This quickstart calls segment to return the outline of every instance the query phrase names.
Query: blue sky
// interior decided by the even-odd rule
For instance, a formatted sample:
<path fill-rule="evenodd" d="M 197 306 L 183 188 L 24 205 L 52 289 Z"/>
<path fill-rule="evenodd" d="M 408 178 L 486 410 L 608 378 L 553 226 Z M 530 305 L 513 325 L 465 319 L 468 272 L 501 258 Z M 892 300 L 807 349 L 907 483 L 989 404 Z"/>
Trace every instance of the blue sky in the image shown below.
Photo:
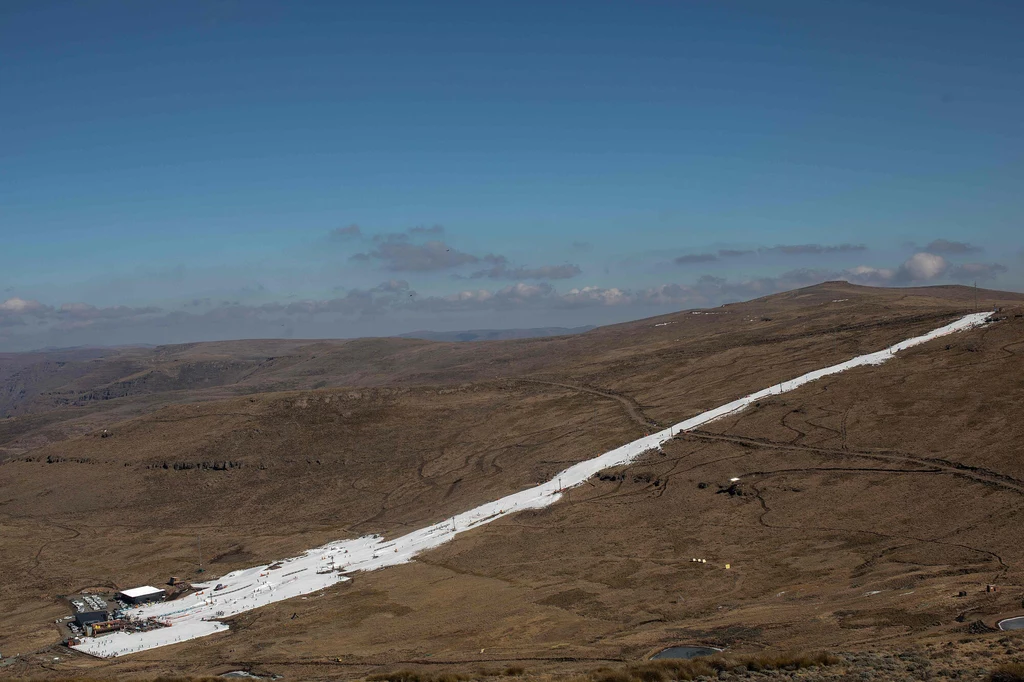
<path fill-rule="evenodd" d="M 0 8 L 0 350 L 84 344 L 157 343 L 251 336 L 344 337 L 432 329 L 598 324 L 745 298 L 834 278 L 888 286 L 973 281 L 995 288 L 1023 290 L 1024 82 L 1024 6 L 1017 2 L 710 2 L 265 2 L 258 0 L 159 3 L 11 1 Z"/>

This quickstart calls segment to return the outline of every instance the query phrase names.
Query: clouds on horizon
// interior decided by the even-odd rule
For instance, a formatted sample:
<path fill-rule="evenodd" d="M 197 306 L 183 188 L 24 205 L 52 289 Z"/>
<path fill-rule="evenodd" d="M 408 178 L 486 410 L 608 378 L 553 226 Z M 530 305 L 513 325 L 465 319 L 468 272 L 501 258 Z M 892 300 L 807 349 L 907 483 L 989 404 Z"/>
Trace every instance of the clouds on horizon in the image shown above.
<path fill-rule="evenodd" d="M 923 250 L 924 251 L 936 254 L 953 255 L 959 255 L 983 251 L 980 247 L 971 244 L 967 242 L 951 241 L 944 239 L 936 239 L 929 243 Z"/>
<path fill-rule="evenodd" d="M 487 254 L 482 260 L 492 266 L 486 269 L 475 271 L 466 277 L 455 276 L 459 279 L 479 279 L 483 278 L 511 280 L 536 279 L 556 280 L 573 278 L 582 272 L 578 265 L 570 264 L 540 266 L 535 268 L 525 267 L 512 267 L 506 257 L 492 254 Z"/>
<path fill-rule="evenodd" d="M 1007 271 L 1007 267 L 998 263 L 989 263 L 973 262 L 962 264 L 953 264 L 940 254 L 918 251 L 896 268 L 878 268 L 862 265 L 845 271 L 853 278 L 849 281 L 876 286 L 894 286 L 932 283 L 938 280 L 947 280 L 964 283 L 972 281 L 988 281 Z"/>
<path fill-rule="evenodd" d="M 936 239 L 894 266 L 882 267 L 867 263 L 846 267 L 824 266 L 838 255 L 865 254 L 869 249 L 863 244 L 799 244 L 730 249 L 680 255 L 673 260 L 677 266 L 716 266 L 723 261 L 744 264 L 743 257 L 769 254 L 776 257 L 757 266 L 783 265 L 788 258 L 822 257 L 815 266 L 784 269 L 781 273 L 750 277 L 723 276 L 706 270 L 687 283 L 670 281 L 652 286 L 598 285 L 557 286 L 553 283 L 582 276 L 582 267 L 569 263 L 532 267 L 513 264 L 506 256 L 492 253 L 478 255 L 451 247 L 441 225 L 419 226 L 400 232 L 368 234 L 358 225 L 352 224 L 329 231 L 327 239 L 350 253 L 353 262 L 375 265 L 375 270 L 405 275 L 386 279 L 373 286 L 334 287 L 334 294 L 321 298 L 300 297 L 277 288 L 278 294 L 262 286 L 188 296 L 176 304 L 99 306 L 79 301 L 51 305 L 7 287 L 0 305 L 0 349 L 99 343 L 107 345 L 279 335 L 306 328 L 314 335 L 341 335 L 349 322 L 366 323 L 365 335 L 437 315 L 482 316 L 521 312 L 536 319 L 530 326 L 554 323 L 568 311 L 593 311 L 587 323 L 625 320 L 671 309 L 710 306 L 767 295 L 835 279 L 876 286 L 909 286 L 953 282 L 988 282 L 1009 271 L 1005 265 L 994 262 L 955 262 L 955 257 L 980 252 L 980 248 L 967 242 Z M 421 295 L 409 280 L 410 274 L 433 292 Z M 572 250 L 586 251 L 590 243 L 573 243 Z M 495 283 L 479 288 L 465 286 L 474 281 Z M 463 288 L 446 294 L 457 281 Z M 194 336 L 180 339 L 186 331 Z"/>
<path fill-rule="evenodd" d="M 863 244 L 856 244 L 845 243 L 836 245 L 807 244 L 789 245 L 779 245 L 771 247 L 757 249 L 759 253 L 779 253 L 789 255 L 816 255 L 832 253 L 845 253 L 866 251 L 867 247 Z"/>
<path fill-rule="evenodd" d="M 352 256 L 351 260 L 367 262 L 375 261 L 381 264 L 384 269 L 397 272 L 428 272 L 452 269 L 465 264 L 480 262 L 478 257 L 455 249 L 441 240 L 431 240 L 424 243 L 413 243 L 404 235 L 388 235 L 386 238 L 379 240 L 375 248 L 367 252 L 361 252 Z"/>
<path fill-rule="evenodd" d="M 711 253 L 699 253 L 697 254 L 686 254 L 675 258 L 673 262 L 678 265 L 683 265 L 704 263 L 717 261 L 720 258 L 716 255 Z"/>
<path fill-rule="evenodd" d="M 336 228 L 330 231 L 328 236 L 331 240 L 342 241 L 359 238 L 363 236 L 360 226 L 356 224 L 351 224 L 346 226 Z"/>
<path fill-rule="evenodd" d="M 101 307 L 79 302 L 65 303 L 58 306 L 47 305 L 35 300 L 29 300 L 13 297 L 0 303 L 0 328 L 28 327 L 34 324 L 38 326 L 45 325 L 58 330 L 71 330 L 88 326 L 98 321 L 106 321 L 122 319 L 138 319 L 161 312 L 160 308 L 154 306 L 138 307 L 121 306 Z"/>
<path fill-rule="evenodd" d="M 763 296 L 839 278 L 864 285 L 897 286 L 930 284 L 942 281 L 987 281 L 1008 270 L 1002 264 L 973 262 L 956 265 L 937 253 L 917 252 L 892 269 L 863 265 L 840 270 L 824 268 L 797 268 L 775 275 L 734 280 L 705 273 L 690 284 L 670 283 L 638 288 L 587 285 L 560 290 L 545 280 L 534 284 L 519 282 L 495 289 L 467 289 L 444 295 L 419 295 L 406 279 L 388 279 L 373 287 L 348 289 L 341 295 L 324 299 L 302 299 L 253 304 L 226 301 L 212 304 L 209 298 L 186 301 L 178 311 L 151 306 L 121 306 L 99 307 L 79 302 L 55 306 L 16 296 L 0 302 L 0 346 L 27 348 L 45 344 L 32 342 L 57 336 L 73 340 L 86 331 L 111 337 L 107 344 L 160 342 L 161 330 L 182 328 L 216 330 L 218 339 L 233 330 L 265 330 L 264 334 L 281 326 L 290 329 L 313 320 L 369 320 L 407 315 L 428 315 L 512 311 L 554 312 L 592 308 L 619 309 L 623 317 L 642 316 L 653 309 L 702 307 Z M 492 258 L 496 268 L 507 263 Z"/>
<path fill-rule="evenodd" d="M 766 255 L 775 254 L 789 256 L 798 256 L 861 252 L 869 250 L 866 245 L 846 243 L 835 245 L 812 244 L 777 245 L 770 247 L 760 247 L 756 249 L 720 249 L 714 253 L 705 253 L 685 254 L 677 257 L 672 261 L 677 265 L 687 265 L 714 262 L 724 259 L 737 258 L 750 255 Z"/>
<path fill-rule="evenodd" d="M 387 271 L 427 273 L 454 270 L 463 266 L 484 264 L 489 267 L 472 272 L 468 275 L 454 274 L 455 279 L 479 279 L 484 278 L 510 280 L 537 279 L 553 280 L 573 278 L 582 273 L 581 268 L 575 264 L 547 265 L 533 267 L 512 265 L 506 256 L 497 254 L 476 255 L 459 250 L 442 239 L 444 228 L 440 225 L 414 227 L 402 232 L 378 234 L 371 238 L 372 248 L 353 254 L 349 259 L 356 262 L 376 263 Z M 358 225 L 334 229 L 330 234 L 332 239 L 345 240 L 365 237 Z"/>

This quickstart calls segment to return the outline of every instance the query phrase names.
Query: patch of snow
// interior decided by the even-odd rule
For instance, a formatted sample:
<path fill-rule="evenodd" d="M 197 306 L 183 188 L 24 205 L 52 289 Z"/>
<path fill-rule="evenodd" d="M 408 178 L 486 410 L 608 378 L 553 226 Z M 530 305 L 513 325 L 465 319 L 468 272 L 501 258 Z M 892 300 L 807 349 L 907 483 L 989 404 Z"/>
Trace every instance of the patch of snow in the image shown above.
<path fill-rule="evenodd" d="M 772 386 L 703 413 L 654 434 L 636 440 L 563 470 L 548 481 L 391 540 L 375 535 L 333 542 L 278 563 L 233 571 L 217 579 L 195 585 L 199 591 L 176 600 L 143 605 L 129 610 L 130 617 L 159 619 L 170 626 L 144 632 L 117 632 L 94 638 L 86 638 L 72 648 L 100 657 L 114 657 L 191 640 L 229 629 L 223 619 L 279 601 L 306 595 L 350 579 L 343 574 L 374 570 L 406 563 L 422 552 L 452 541 L 457 535 L 519 511 L 547 507 L 561 499 L 563 490 L 580 485 L 602 470 L 632 462 L 646 452 L 657 449 L 677 435 L 739 411 L 764 398 L 795 389 L 807 383 L 857 367 L 883 364 L 895 353 L 934 339 L 983 324 L 990 313 L 975 313 L 923 335 L 906 340 L 881 351 L 864 355 Z M 225 586 L 217 592 L 213 589 L 218 583 Z"/>

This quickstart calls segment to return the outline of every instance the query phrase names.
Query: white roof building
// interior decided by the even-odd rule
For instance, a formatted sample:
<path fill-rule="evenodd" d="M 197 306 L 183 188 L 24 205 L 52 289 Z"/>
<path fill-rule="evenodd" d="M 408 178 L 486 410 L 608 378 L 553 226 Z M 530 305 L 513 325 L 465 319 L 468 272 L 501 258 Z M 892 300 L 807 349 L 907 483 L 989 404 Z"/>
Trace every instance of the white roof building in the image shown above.
<path fill-rule="evenodd" d="M 140 586 L 142 587 L 133 588 L 120 591 L 119 594 L 131 601 L 146 601 L 153 598 L 166 596 L 166 592 L 162 589 L 151 586 Z"/>

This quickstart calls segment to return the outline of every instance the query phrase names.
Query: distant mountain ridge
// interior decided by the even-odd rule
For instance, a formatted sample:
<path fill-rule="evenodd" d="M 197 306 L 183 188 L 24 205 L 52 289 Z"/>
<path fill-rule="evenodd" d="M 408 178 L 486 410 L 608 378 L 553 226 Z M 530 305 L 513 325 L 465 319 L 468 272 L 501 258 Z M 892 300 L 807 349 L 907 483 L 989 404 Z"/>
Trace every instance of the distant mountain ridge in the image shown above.
<path fill-rule="evenodd" d="M 401 338 L 408 338 L 444 342 L 496 341 L 502 340 L 536 338 L 579 334 L 596 329 L 592 324 L 573 328 L 555 327 L 549 327 L 518 329 L 484 329 L 442 332 L 437 332 L 428 330 L 416 331 L 398 335 Z"/>

